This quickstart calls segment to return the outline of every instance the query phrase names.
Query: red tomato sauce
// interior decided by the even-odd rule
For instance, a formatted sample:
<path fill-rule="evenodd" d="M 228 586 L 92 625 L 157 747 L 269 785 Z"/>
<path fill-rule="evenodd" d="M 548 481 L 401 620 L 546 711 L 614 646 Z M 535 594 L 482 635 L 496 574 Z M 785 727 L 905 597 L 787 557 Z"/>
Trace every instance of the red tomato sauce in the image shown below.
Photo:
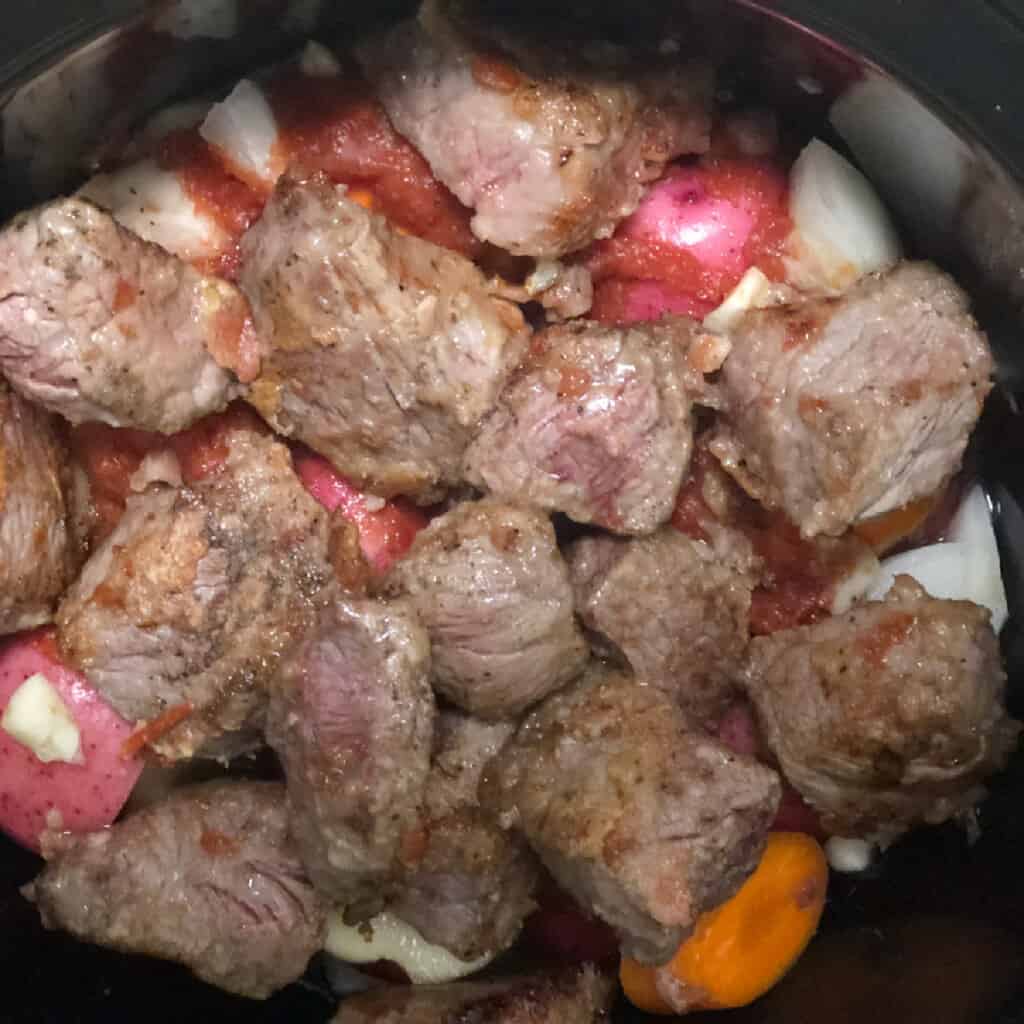
<path fill-rule="evenodd" d="M 240 259 L 238 244 L 245 231 L 261 214 L 267 197 L 230 174 L 200 134 L 198 128 L 173 132 L 160 142 L 157 157 L 162 168 L 177 173 L 183 189 L 198 211 L 212 220 L 226 232 L 230 240 L 228 247 L 202 267 L 204 271 L 232 279 L 237 277 Z"/>
<path fill-rule="evenodd" d="M 426 161 L 393 127 L 366 82 L 351 71 L 339 76 L 307 76 L 295 70 L 278 76 L 268 86 L 268 98 L 279 127 L 278 144 L 287 162 L 296 161 L 306 168 L 323 171 L 333 181 L 371 192 L 378 210 L 407 232 L 473 258 L 481 247 L 469 229 L 471 213 L 433 175 Z"/>
<path fill-rule="evenodd" d="M 89 481 L 92 499 L 97 518 L 92 537 L 93 543 L 98 543 L 112 532 L 123 514 L 126 500 L 131 493 L 130 480 L 147 455 L 162 449 L 171 449 L 178 458 L 184 483 L 193 483 L 213 473 L 223 464 L 228 452 L 225 437 L 233 429 L 248 429 L 266 433 L 270 430 L 253 411 L 241 403 L 236 403 L 224 412 L 207 417 L 188 429 L 170 437 L 153 432 L 124 428 L 116 428 L 100 423 L 87 423 L 71 429 L 71 446 Z"/>
<path fill-rule="evenodd" d="M 781 513 L 765 509 L 745 494 L 720 468 L 711 453 L 699 447 L 694 456 L 689 477 L 679 492 L 671 521 L 674 527 L 694 539 L 709 541 L 709 527 L 717 523 L 736 529 L 744 534 L 763 563 L 761 582 L 752 595 L 750 626 L 753 635 L 765 635 L 779 630 L 812 623 L 830 614 L 835 585 L 845 569 L 861 552 L 861 542 L 849 535 L 844 539 L 819 542 L 802 537 L 797 527 Z M 726 509 L 724 514 L 715 513 L 704 498 L 705 480 L 712 473 Z"/>

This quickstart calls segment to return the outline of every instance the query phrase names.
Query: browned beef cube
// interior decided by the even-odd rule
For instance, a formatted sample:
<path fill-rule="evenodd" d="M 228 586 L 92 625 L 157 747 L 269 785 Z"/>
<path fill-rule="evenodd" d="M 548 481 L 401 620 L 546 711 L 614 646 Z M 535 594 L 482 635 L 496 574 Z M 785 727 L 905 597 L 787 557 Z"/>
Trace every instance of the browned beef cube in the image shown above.
<path fill-rule="evenodd" d="M 125 719 L 152 721 L 181 709 L 191 713 L 150 745 L 165 759 L 182 759 L 195 755 L 226 756 L 252 740 L 252 732 L 262 725 L 268 683 L 281 657 L 310 625 L 332 571 L 327 559 L 327 516 L 294 475 L 288 450 L 271 439 L 247 430 L 236 430 L 227 436 L 228 456 L 222 467 L 191 486 L 151 485 L 143 494 L 130 498 L 118 527 L 93 554 L 58 610 L 58 643 L 63 656 L 85 674 Z"/>
<path fill-rule="evenodd" d="M 0 369 L 21 394 L 76 423 L 93 420 L 172 433 L 225 406 L 237 392 L 237 381 L 227 366 L 246 376 L 255 371 L 255 345 L 247 302 L 237 288 L 221 279 L 206 277 L 176 257 L 119 226 L 108 213 L 81 199 L 65 198 L 17 216 L 0 234 Z"/>
<path fill-rule="evenodd" d="M 709 145 L 712 75 L 706 65 L 686 65 L 682 60 L 622 61 L 615 67 L 588 59 L 594 48 L 550 29 L 520 32 L 493 22 L 466 18 L 468 6 L 428 1 L 418 17 L 359 44 L 355 50 L 396 128 L 425 156 L 436 176 L 476 213 L 471 226 L 478 237 L 517 254 L 551 259 L 611 234 L 618 222 L 636 208 L 648 183 L 658 178 L 667 162 L 684 153 L 703 152 Z"/>
<path fill-rule="evenodd" d="M 610 924 L 618 933 L 625 954 L 646 963 L 665 963 L 692 929 L 699 915 L 733 895 L 757 864 L 781 795 L 779 779 L 771 769 L 738 755 L 705 735 L 690 731 L 681 712 L 664 692 L 626 674 L 596 667 L 579 683 L 546 701 L 528 717 L 488 771 L 481 797 L 495 801 L 507 826 L 520 828 L 559 884 L 585 908 Z"/>
<path fill-rule="evenodd" d="M 325 909 L 306 877 L 289 835 L 283 787 L 275 783 L 225 781 L 182 789 L 108 829 L 81 837 L 60 836 L 50 840 L 49 863 L 28 890 L 46 926 L 65 930 L 81 939 L 130 953 L 140 953 L 183 963 L 202 979 L 228 991 L 253 998 L 264 998 L 300 977 L 324 939 Z"/>
<path fill-rule="evenodd" d="M 285 767 L 292 828 L 309 874 L 319 890 L 353 914 L 370 916 L 379 909 L 393 887 L 399 861 L 417 830 L 431 753 L 435 708 L 427 677 L 429 648 L 425 633 L 408 608 L 337 595 L 322 612 L 317 623 L 288 658 L 272 687 L 266 735 Z"/>
<path fill-rule="evenodd" d="M 251 387 L 249 399 L 279 432 L 302 440 L 328 458 L 341 471 L 381 496 L 402 493 L 427 498 L 459 480 L 461 457 L 482 416 L 491 409 L 506 378 L 523 353 L 528 335 L 519 308 L 492 296 L 482 273 L 465 257 L 399 231 L 346 196 L 346 189 L 317 174 L 307 179 L 283 177 L 260 220 L 244 237 L 241 281 L 252 300 L 266 350 L 262 377 Z"/>
<path fill-rule="evenodd" d="M 408 555 L 396 564 L 387 584 L 389 592 L 409 595 L 431 637 L 432 676 L 436 690 L 464 709 L 486 718 L 512 717 L 577 676 L 582 670 L 589 652 L 573 615 L 573 599 L 566 565 L 557 547 L 554 531 L 548 518 L 539 512 L 490 500 L 461 503 L 420 532 Z"/>
<path fill-rule="evenodd" d="M 751 643 L 747 684 L 765 738 L 786 777 L 819 812 L 826 829 L 843 836 L 868 836 L 887 842 L 916 824 L 942 821 L 971 808 L 982 796 L 981 780 L 1004 766 L 1021 728 L 1007 716 L 1003 703 L 1005 676 L 988 612 L 968 602 L 931 599 L 910 577 L 900 577 L 885 601 L 866 603 L 841 616 L 756 639 Z"/>
<path fill-rule="evenodd" d="M 630 327 L 612 327 L 580 320 L 552 327 L 535 336 L 528 361 L 506 390 L 466 456 L 466 479 L 504 500 L 522 502 L 626 534 L 648 534 L 669 519 L 677 492 L 689 463 L 693 444 L 692 399 L 705 393 L 703 373 L 717 369 L 729 348 L 719 339 L 703 333 L 693 321 L 680 318 Z"/>
<path fill-rule="evenodd" d="M 626 540 L 607 536 L 583 537 L 571 548 L 570 563 L 577 609 L 585 625 L 597 634 L 606 654 L 626 663 L 639 677 L 669 693 L 696 724 L 713 724 L 739 689 L 744 655 L 749 636 L 749 616 L 758 563 L 747 540 L 739 532 L 717 528 L 712 544 L 694 540 L 668 527 L 649 537 Z"/>
<path fill-rule="evenodd" d="M 883 514 L 936 491 L 956 471 L 991 384 L 992 359 L 986 339 L 969 313 L 967 296 L 948 276 L 927 263 L 904 263 L 887 273 L 865 278 L 841 297 L 748 313 L 731 333 L 734 348 L 723 369 L 724 415 L 710 448 L 749 493 L 769 506 L 782 509 L 805 535 L 840 534 L 853 520 Z"/>

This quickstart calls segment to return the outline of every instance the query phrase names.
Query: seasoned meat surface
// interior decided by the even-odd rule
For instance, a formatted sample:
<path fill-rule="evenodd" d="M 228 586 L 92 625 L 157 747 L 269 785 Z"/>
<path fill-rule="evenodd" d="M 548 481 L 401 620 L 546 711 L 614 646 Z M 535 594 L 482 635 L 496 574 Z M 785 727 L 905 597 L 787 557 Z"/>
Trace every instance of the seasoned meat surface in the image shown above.
<path fill-rule="evenodd" d="M 626 540 L 607 536 L 583 537 L 573 545 L 569 559 L 577 610 L 585 625 L 598 636 L 606 652 L 628 664 L 639 677 L 671 694 L 695 724 L 714 724 L 739 687 L 744 653 L 749 637 L 749 611 L 759 563 L 745 537 L 724 527 L 716 531 L 712 543 L 690 539 L 668 526 L 652 536 Z"/>
<path fill-rule="evenodd" d="M 19 215 L 0 234 L 0 370 L 24 396 L 78 424 L 89 420 L 172 433 L 225 406 L 237 392 L 237 380 L 225 367 L 236 369 L 244 377 L 253 372 L 248 306 L 240 292 L 226 281 L 204 276 L 174 256 L 121 228 L 109 214 L 81 199 L 65 198 Z"/>
<path fill-rule="evenodd" d="M 520 311 L 512 304 L 492 297 L 482 273 L 463 256 L 393 229 L 388 222 L 347 198 L 344 186 L 332 186 L 321 174 L 304 179 L 285 175 L 258 223 L 244 238 L 241 282 L 250 295 L 266 350 L 262 375 L 248 397 L 279 432 L 302 440 L 331 460 L 339 470 L 380 495 L 404 493 L 425 498 L 458 481 L 461 456 L 481 417 L 492 407 L 508 375 L 521 357 L 528 337 Z"/>
<path fill-rule="evenodd" d="M 433 757 L 422 812 L 419 848 L 406 860 L 398 894 L 389 910 L 413 926 L 430 942 L 444 947 L 461 959 L 472 960 L 486 953 L 500 952 L 512 945 L 534 904 L 532 897 L 538 875 L 534 857 L 520 837 L 502 830 L 487 808 L 479 806 L 477 791 L 482 772 L 515 730 L 512 722 L 488 723 L 456 711 L 444 711 L 438 718 Z"/>
<path fill-rule="evenodd" d="M 858 518 L 878 515 L 934 492 L 955 472 L 990 387 L 993 364 L 987 342 L 968 311 L 968 298 L 948 276 L 927 263 L 903 263 L 890 272 L 865 278 L 840 298 L 811 300 L 800 305 L 749 312 L 732 332 L 733 350 L 723 369 L 724 412 L 711 450 L 752 496 L 772 507 L 782 508 L 805 535 L 838 534 Z"/>
<path fill-rule="evenodd" d="M 495 412 L 487 419 L 465 458 L 468 481 L 503 499 L 563 512 L 578 522 L 599 525 L 623 534 L 650 533 L 668 519 L 692 450 L 691 399 L 704 393 L 703 373 L 717 370 L 728 349 L 718 339 L 702 333 L 694 322 L 681 318 L 631 327 L 611 327 L 581 320 L 549 328 L 535 336 L 527 362 L 505 391 Z"/>
<path fill-rule="evenodd" d="M 440 817 L 466 806 L 479 805 L 478 788 L 487 764 L 500 752 L 517 729 L 514 721 L 487 721 L 470 714 L 453 709 L 447 709 L 438 715 L 435 731 L 430 780 L 424 805 L 427 813 L 434 818 Z"/>
<path fill-rule="evenodd" d="M 58 643 L 63 657 L 84 673 L 121 715 L 130 720 L 152 720 L 188 704 L 192 710 L 182 722 L 150 744 L 164 759 L 181 759 L 199 752 L 218 757 L 233 752 L 217 744 L 237 731 L 260 727 L 266 700 L 265 688 L 282 654 L 309 628 L 331 570 L 327 560 L 327 516 L 294 475 L 288 448 L 254 432 L 239 429 L 227 435 L 228 455 L 223 467 L 191 486 L 177 488 L 155 485 L 130 500 L 117 528 L 94 553 L 57 611 Z"/>
<path fill-rule="evenodd" d="M 407 986 L 378 989 L 345 1000 L 332 1024 L 597 1024 L 608 1019 L 615 993 L 615 984 L 588 964 L 580 967 L 568 967 L 552 973 L 482 982 L 464 982 L 438 986 Z"/>
<path fill-rule="evenodd" d="M 410 834 L 415 836 L 430 761 L 435 708 L 427 677 L 429 646 L 424 631 L 409 608 L 336 594 L 323 610 L 316 625 L 287 660 L 272 686 L 266 733 L 285 770 L 292 829 L 310 876 L 319 890 L 355 915 L 372 916 L 386 897 Z"/>
<path fill-rule="evenodd" d="M 477 502 L 464 502 L 434 521 L 418 535 L 409 554 L 396 565 L 387 583 L 388 592 L 409 595 L 431 637 L 432 679 L 437 690 L 460 707 L 485 718 L 513 717 L 581 673 L 589 652 L 573 615 L 573 598 L 565 563 L 557 547 L 553 528 L 547 517 L 535 511 L 487 499 Z"/>
<path fill-rule="evenodd" d="M 680 155 L 705 151 L 709 144 L 712 75 L 706 66 L 687 66 L 680 60 L 643 67 L 639 61 L 615 68 L 589 61 L 590 48 L 569 41 L 545 28 L 523 34 L 493 24 L 469 23 L 468 6 L 427 0 L 418 17 L 357 45 L 356 52 L 396 128 L 426 157 L 435 175 L 475 212 L 471 227 L 478 237 L 517 254 L 551 259 L 611 234 L 617 223 L 635 209 L 647 184 L 657 178 L 668 161 Z"/>
<path fill-rule="evenodd" d="M 973 807 L 983 793 L 980 781 L 1003 766 L 1021 728 L 1007 717 L 1003 702 L 1005 678 L 988 612 L 968 602 L 932 599 L 909 577 L 900 577 L 884 601 L 866 603 L 841 616 L 752 641 L 746 682 L 764 736 L 787 778 L 818 811 L 827 830 L 838 835 L 874 837 L 886 843 L 917 823 L 940 822 Z"/>
<path fill-rule="evenodd" d="M 557 882 L 587 910 L 609 923 L 618 932 L 624 953 L 645 963 L 665 963 L 692 929 L 698 916 L 729 898 L 755 868 L 780 798 L 780 780 L 769 768 L 734 753 L 715 740 L 690 730 L 682 713 L 663 691 L 622 673 L 595 666 L 581 682 L 547 700 L 528 717 L 488 771 L 480 795 L 501 810 L 504 823 L 523 832 Z"/>
<path fill-rule="evenodd" d="M 0 634 L 14 632 L 51 621 L 57 601 L 70 582 L 82 558 L 73 521 L 67 454 L 52 417 L 19 397 L 0 377 Z"/>
<path fill-rule="evenodd" d="M 289 835 L 283 787 L 275 783 L 225 781 L 180 789 L 106 830 L 79 837 L 61 835 L 51 841 L 48 864 L 28 890 L 47 928 L 63 929 L 81 939 L 130 953 L 140 953 L 183 963 L 201 979 L 238 995 L 261 999 L 301 977 L 311 956 L 322 946 L 326 910 L 305 875 Z"/>

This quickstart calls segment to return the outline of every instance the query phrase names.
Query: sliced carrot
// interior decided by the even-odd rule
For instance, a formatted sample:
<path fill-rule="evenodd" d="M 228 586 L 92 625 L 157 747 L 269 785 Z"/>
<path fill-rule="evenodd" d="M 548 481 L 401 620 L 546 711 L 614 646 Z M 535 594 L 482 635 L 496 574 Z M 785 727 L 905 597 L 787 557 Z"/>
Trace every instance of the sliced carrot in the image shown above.
<path fill-rule="evenodd" d="M 858 522 L 853 527 L 854 532 L 880 554 L 890 549 L 919 529 L 936 506 L 937 498 L 933 495 L 913 502 L 887 513 Z"/>
<path fill-rule="evenodd" d="M 828 875 L 825 853 L 814 839 L 801 833 L 771 833 L 762 860 L 752 876 L 730 900 L 700 917 L 692 935 L 681 945 L 672 960 L 662 967 L 648 967 L 624 957 L 619 976 L 627 997 L 639 1008 L 651 1013 L 674 1014 L 699 1009 L 733 1008 L 746 1005 L 773 987 L 795 963 L 816 931 L 824 905 Z"/>
<path fill-rule="evenodd" d="M 152 720 L 143 724 L 126 739 L 121 748 L 121 757 L 126 760 L 136 756 L 147 746 L 157 741 L 191 715 L 193 708 L 189 702 L 169 708 Z"/>
<path fill-rule="evenodd" d="M 657 983 L 657 969 L 642 965 L 628 957 L 623 957 L 620 966 L 620 982 L 625 993 L 632 1004 L 643 1012 L 660 1015 L 675 1014 L 675 1012 L 662 996 Z"/>

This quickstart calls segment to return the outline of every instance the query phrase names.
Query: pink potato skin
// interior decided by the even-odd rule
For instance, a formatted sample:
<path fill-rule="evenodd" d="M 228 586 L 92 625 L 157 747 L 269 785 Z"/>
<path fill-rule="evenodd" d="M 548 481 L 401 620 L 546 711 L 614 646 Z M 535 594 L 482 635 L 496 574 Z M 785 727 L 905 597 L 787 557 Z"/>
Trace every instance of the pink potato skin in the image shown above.
<path fill-rule="evenodd" d="M 744 248 L 757 223 L 757 201 L 755 196 L 725 197 L 710 194 L 700 167 L 673 167 L 653 186 L 632 216 L 619 229 L 620 237 L 652 240 L 692 254 L 701 265 L 708 269 L 741 275 L 745 269 Z"/>
<path fill-rule="evenodd" d="M 756 265 L 776 279 L 783 268 L 779 260 L 779 247 L 788 230 L 787 174 L 776 160 L 707 158 L 697 163 L 673 166 L 649 190 L 634 213 L 620 224 L 613 237 L 596 243 L 585 258 L 596 282 L 592 317 L 603 322 L 627 323 L 655 320 L 668 313 L 702 318 L 719 304 L 750 267 Z"/>
<path fill-rule="evenodd" d="M 47 829 L 47 818 L 51 811 L 59 812 L 62 830 L 78 833 L 100 830 L 113 822 L 125 803 L 143 767 L 142 757 L 121 758 L 121 747 L 133 731 L 133 725 L 122 719 L 81 675 L 59 664 L 50 630 L 39 630 L 6 638 L 0 644 L 0 715 L 16 689 L 30 676 L 41 672 L 60 694 L 71 711 L 81 735 L 82 764 L 41 763 L 30 750 L 0 728 L 0 828 L 23 845 L 38 852 L 40 834 Z"/>
<path fill-rule="evenodd" d="M 372 508 L 373 499 L 356 488 L 325 459 L 308 449 L 296 448 L 293 457 L 295 470 L 306 489 L 323 507 L 332 512 L 337 511 L 358 528 L 361 553 L 375 572 L 384 573 L 407 552 L 415 536 L 429 521 L 420 508 L 400 498 L 389 500 L 380 508 Z"/>

